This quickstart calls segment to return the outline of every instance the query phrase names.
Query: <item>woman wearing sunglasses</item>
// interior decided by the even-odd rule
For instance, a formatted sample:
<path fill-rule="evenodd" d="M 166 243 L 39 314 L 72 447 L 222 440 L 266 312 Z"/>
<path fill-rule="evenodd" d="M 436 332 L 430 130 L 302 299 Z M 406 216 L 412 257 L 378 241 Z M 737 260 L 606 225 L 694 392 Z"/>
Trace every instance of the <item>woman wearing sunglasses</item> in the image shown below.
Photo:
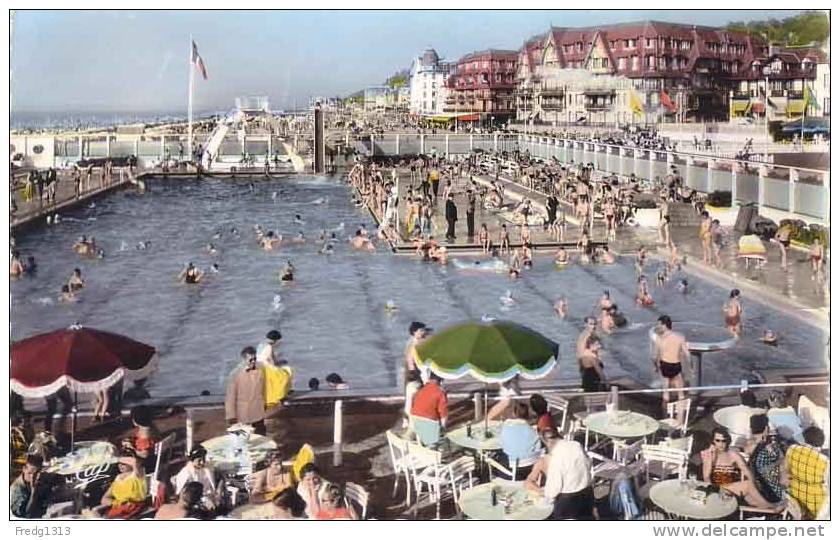
<path fill-rule="evenodd" d="M 712 445 L 701 452 L 703 479 L 707 482 L 720 487 L 736 496 L 745 500 L 748 505 L 759 508 L 774 509 L 779 505 L 767 501 L 758 491 L 753 480 L 752 472 L 746 462 L 736 450 L 730 448 L 731 437 L 726 428 L 718 427 L 712 431 Z"/>

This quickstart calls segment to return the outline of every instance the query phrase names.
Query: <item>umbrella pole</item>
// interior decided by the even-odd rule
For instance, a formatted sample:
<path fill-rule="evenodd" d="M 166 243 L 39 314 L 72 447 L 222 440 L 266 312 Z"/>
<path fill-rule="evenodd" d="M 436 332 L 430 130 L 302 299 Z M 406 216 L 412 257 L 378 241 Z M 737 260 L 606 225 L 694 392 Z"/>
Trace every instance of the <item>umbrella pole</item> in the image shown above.
<path fill-rule="evenodd" d="M 488 408 L 488 393 L 486 384 L 485 382 L 484 389 L 484 416 L 485 430 L 485 434 L 489 432 Z"/>
<path fill-rule="evenodd" d="M 74 402 L 73 407 L 71 413 L 71 441 L 70 452 L 74 452 L 75 442 L 75 435 L 77 419 L 78 403 L 78 393 L 74 391 Z"/>

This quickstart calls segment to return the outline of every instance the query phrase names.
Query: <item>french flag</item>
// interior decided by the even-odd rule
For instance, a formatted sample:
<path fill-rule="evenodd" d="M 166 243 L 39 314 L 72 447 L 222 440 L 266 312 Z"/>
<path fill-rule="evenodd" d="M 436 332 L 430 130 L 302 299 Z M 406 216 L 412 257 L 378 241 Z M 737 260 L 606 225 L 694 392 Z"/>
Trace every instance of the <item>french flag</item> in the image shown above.
<path fill-rule="evenodd" d="M 197 46 L 193 40 L 192 45 L 192 58 L 191 60 L 194 66 L 196 66 L 200 71 L 204 80 L 208 79 L 207 71 L 202 58 L 201 57 L 198 52 Z"/>

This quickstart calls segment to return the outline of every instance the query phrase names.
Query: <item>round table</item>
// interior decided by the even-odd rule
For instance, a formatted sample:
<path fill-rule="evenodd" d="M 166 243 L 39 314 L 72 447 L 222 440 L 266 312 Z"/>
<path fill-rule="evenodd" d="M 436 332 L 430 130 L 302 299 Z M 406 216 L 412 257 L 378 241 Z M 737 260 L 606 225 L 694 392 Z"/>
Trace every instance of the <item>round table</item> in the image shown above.
<path fill-rule="evenodd" d="M 458 501 L 459 507 L 464 514 L 471 519 L 482 520 L 544 520 L 552 514 L 555 505 L 546 502 L 542 496 L 536 493 L 525 490 L 523 482 L 496 479 L 491 482 L 472 487 L 464 491 Z M 495 488 L 497 492 L 497 505 L 493 507 L 491 491 Z M 504 500 L 507 496 L 511 501 L 509 511 L 505 511 Z"/>
<path fill-rule="evenodd" d="M 80 474 L 89 469 L 103 472 L 117 462 L 116 448 L 113 444 L 103 441 L 87 441 L 76 443 L 76 450 L 61 457 L 51 460 L 45 469 L 45 472 L 67 476 Z"/>
<path fill-rule="evenodd" d="M 738 499 L 731 495 L 722 495 L 718 493 L 712 493 L 705 497 L 704 501 L 694 499 L 688 483 L 684 484 L 680 479 L 672 479 L 659 482 L 652 486 L 649 493 L 650 499 L 667 513 L 692 519 L 703 520 L 709 520 L 720 519 L 730 515 L 738 509 Z M 703 482 L 695 482 L 695 486 L 707 486 L 710 484 Z"/>
<path fill-rule="evenodd" d="M 656 432 L 659 428 L 659 422 L 653 418 L 638 412 L 617 410 L 619 411 L 601 411 L 589 414 L 583 421 L 587 429 L 610 438 L 624 440 L 644 437 Z"/>
<path fill-rule="evenodd" d="M 254 464 L 264 460 L 270 451 L 277 449 L 277 445 L 275 441 L 267 437 L 252 433 L 247 439 L 236 434 L 229 433 L 205 441 L 201 444 L 207 451 L 207 461 L 222 472 L 237 470 L 242 473 L 242 467 L 253 469 Z M 248 451 L 243 453 L 244 448 Z"/>
<path fill-rule="evenodd" d="M 274 504 L 270 502 L 266 503 L 258 504 L 247 504 L 233 509 L 226 517 L 236 519 L 254 520 L 261 519 L 274 519 Z"/>
<path fill-rule="evenodd" d="M 461 426 L 446 433 L 446 437 L 453 443 L 464 448 L 468 448 L 482 452 L 499 450 L 502 448 L 500 435 L 501 431 L 502 422 L 498 421 L 488 421 L 489 437 L 487 435 L 484 422 L 470 423 L 471 436 L 467 436 L 467 425 Z"/>
<path fill-rule="evenodd" d="M 683 335 L 686 340 L 688 348 L 692 358 L 692 369 L 696 374 L 696 381 L 693 386 L 702 386 L 702 353 L 720 351 L 730 349 L 736 345 L 737 339 L 724 327 L 700 323 L 684 322 L 673 322 L 672 330 Z M 657 339 L 654 326 L 648 332 L 652 343 Z"/>

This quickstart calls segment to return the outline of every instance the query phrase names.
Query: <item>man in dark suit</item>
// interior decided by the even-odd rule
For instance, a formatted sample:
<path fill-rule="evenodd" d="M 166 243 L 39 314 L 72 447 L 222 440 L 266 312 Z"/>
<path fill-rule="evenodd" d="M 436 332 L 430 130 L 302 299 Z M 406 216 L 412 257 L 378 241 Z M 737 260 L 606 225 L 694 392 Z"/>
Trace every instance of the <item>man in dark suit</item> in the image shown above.
<path fill-rule="evenodd" d="M 467 207 L 466 211 L 467 225 L 467 235 L 470 240 L 472 240 L 474 236 L 474 232 L 476 197 L 472 190 L 468 188 L 467 193 Z"/>
<path fill-rule="evenodd" d="M 445 215 L 448 225 L 446 237 L 447 241 L 453 241 L 455 238 L 455 223 L 457 220 L 457 208 L 454 202 L 454 197 L 452 193 L 450 193 L 447 198 L 445 209 Z"/>

